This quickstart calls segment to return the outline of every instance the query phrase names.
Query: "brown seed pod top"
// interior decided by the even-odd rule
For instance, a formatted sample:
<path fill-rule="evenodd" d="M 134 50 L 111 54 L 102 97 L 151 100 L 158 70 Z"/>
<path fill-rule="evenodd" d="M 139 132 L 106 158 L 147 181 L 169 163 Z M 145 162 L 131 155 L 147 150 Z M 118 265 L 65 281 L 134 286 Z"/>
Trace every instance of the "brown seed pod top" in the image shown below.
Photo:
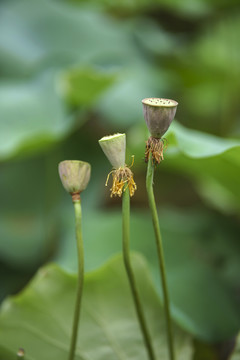
<path fill-rule="evenodd" d="M 165 134 L 174 118 L 178 104 L 175 100 L 160 98 L 146 98 L 142 100 L 144 117 L 149 130 L 152 136 L 157 138 L 161 138 Z"/>

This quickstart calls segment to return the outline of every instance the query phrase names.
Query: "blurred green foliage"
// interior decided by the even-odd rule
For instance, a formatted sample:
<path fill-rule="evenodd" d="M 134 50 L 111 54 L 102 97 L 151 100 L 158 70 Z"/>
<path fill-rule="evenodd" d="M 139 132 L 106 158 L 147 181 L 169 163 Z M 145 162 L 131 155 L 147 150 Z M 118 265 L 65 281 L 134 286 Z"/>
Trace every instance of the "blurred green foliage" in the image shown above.
<path fill-rule="evenodd" d="M 239 302 L 240 243 L 239 237 L 240 185 L 240 128 L 239 124 L 240 60 L 239 36 L 240 32 L 240 13 L 237 1 L 198 0 L 194 1 L 163 0 L 101 1 L 11 0 L 0 3 L 0 214 L 0 243 L 1 299 L 19 290 L 41 265 L 53 259 L 67 270 L 75 270 L 75 253 L 71 201 L 62 188 L 57 173 L 57 162 L 67 159 L 78 159 L 91 162 L 92 178 L 89 186 L 83 195 L 84 229 L 87 270 L 94 269 L 101 265 L 112 255 L 121 250 L 120 199 L 109 199 L 109 193 L 104 184 L 107 174 L 111 169 L 97 143 L 99 137 L 116 132 L 127 132 L 128 163 L 135 154 L 134 171 L 138 189 L 132 201 L 132 247 L 145 255 L 161 298 L 151 224 L 148 217 L 145 184 L 144 146 L 148 136 L 142 113 L 141 99 L 150 96 L 173 98 L 179 102 L 176 120 L 167 134 L 169 144 L 164 161 L 156 172 L 155 190 L 159 206 L 174 319 L 179 325 L 198 338 L 207 341 L 220 341 L 229 339 L 238 332 L 240 319 Z"/>
<path fill-rule="evenodd" d="M 0 329 L 1 337 L 0 354 L 11 360 L 15 359 L 19 343 L 23 343 L 27 350 L 26 354 L 29 358 L 50 360 L 55 359 L 65 359 L 68 353 L 72 314 L 76 284 L 76 275 L 67 274 L 54 264 L 41 269 L 28 288 L 18 296 L 3 303 L 3 310 L 0 319 Z M 99 359 L 104 358 L 109 360 L 114 358 L 129 359 L 133 354 L 137 354 L 138 358 L 145 360 L 147 356 L 136 319 L 130 291 L 121 256 L 117 256 L 101 268 L 86 276 L 83 300 L 80 332 L 75 358 L 79 360 L 83 358 Z M 154 290 L 146 264 L 140 256 L 133 256 L 139 288 L 150 327 L 151 334 L 154 339 L 157 358 L 168 359 L 168 352 L 166 340 L 164 334 L 164 317 L 157 294 Z M 178 328 L 175 328 L 175 335 L 176 352 L 179 360 L 190 360 L 192 353 L 190 337 Z M 19 337 L 19 324 L 21 324 L 21 334 Z M 129 336 L 129 329 L 133 337 Z M 51 318 L 51 326 L 48 325 Z"/>

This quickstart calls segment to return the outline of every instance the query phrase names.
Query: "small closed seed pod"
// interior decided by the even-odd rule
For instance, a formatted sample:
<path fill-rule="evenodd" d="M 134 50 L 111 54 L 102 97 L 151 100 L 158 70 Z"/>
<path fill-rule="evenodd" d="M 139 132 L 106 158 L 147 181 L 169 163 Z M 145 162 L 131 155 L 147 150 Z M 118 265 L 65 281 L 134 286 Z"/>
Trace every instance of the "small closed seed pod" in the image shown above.
<path fill-rule="evenodd" d="M 142 100 L 143 108 L 143 112 L 146 123 L 150 133 L 154 138 L 161 138 L 165 134 L 174 118 L 178 104 L 175 100 L 160 98 L 146 98 Z"/>
<path fill-rule="evenodd" d="M 72 195 L 76 194 L 80 194 L 87 186 L 89 182 L 90 178 L 91 170 L 91 166 L 89 163 L 81 161 L 75 160 L 66 160 L 61 162 L 60 162 L 58 167 L 59 171 L 59 175 L 62 183 L 67 192 L 71 194 Z"/>
<path fill-rule="evenodd" d="M 126 134 L 124 133 L 122 134 L 118 133 L 113 135 L 103 137 L 99 140 L 99 144 L 101 147 L 104 153 L 113 167 L 116 169 L 120 168 L 125 166 L 126 146 Z"/>

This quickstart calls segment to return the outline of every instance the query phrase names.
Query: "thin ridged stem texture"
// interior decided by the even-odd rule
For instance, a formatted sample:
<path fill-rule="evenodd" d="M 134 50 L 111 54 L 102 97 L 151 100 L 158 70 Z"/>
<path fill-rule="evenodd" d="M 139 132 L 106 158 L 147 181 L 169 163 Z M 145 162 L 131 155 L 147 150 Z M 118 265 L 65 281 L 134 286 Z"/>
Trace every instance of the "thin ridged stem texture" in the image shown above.
<path fill-rule="evenodd" d="M 125 187 L 125 191 L 123 191 L 122 200 L 122 230 L 123 250 L 123 254 L 124 262 L 132 294 L 136 311 L 144 341 L 148 355 L 150 360 L 156 360 L 154 353 L 150 335 L 146 325 L 146 323 L 141 303 L 139 293 L 137 289 L 136 283 L 133 271 L 131 264 L 130 255 L 129 245 L 130 233 L 130 200 L 129 189 Z"/>
<path fill-rule="evenodd" d="M 171 360 L 175 360 L 174 349 L 172 330 L 171 319 L 170 315 L 169 298 L 167 286 L 165 266 L 163 249 L 160 229 L 157 210 L 155 200 L 153 189 L 154 169 L 155 166 L 152 162 L 152 156 L 150 155 L 148 162 L 147 174 L 146 179 L 146 185 L 149 203 L 151 211 L 152 219 L 155 235 L 156 242 L 157 252 L 159 263 L 160 273 L 162 285 L 164 301 L 164 309 L 167 331 L 168 346 L 169 352 L 169 357 Z"/>
<path fill-rule="evenodd" d="M 78 262 L 78 271 L 77 290 L 74 315 L 72 333 L 70 349 L 68 360 L 73 360 L 74 358 L 76 347 L 78 330 L 79 324 L 81 305 L 82 294 L 84 277 L 84 255 L 83 246 L 82 231 L 81 220 L 82 216 L 81 211 L 81 202 L 82 201 L 78 200 L 73 201 L 75 213 L 75 226 L 77 246 Z"/>

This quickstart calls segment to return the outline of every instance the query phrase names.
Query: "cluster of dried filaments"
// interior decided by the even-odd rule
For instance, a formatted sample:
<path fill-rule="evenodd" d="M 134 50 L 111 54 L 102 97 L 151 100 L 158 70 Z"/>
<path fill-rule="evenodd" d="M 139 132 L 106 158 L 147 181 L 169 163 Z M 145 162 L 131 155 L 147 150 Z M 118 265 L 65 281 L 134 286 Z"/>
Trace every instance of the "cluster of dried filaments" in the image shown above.
<path fill-rule="evenodd" d="M 148 161 L 151 153 L 152 155 L 152 160 L 153 164 L 160 164 L 161 161 L 164 160 L 163 152 L 167 147 L 167 143 L 165 138 L 155 138 L 151 136 L 150 136 L 146 143 L 145 156 L 145 162 L 149 162 Z"/>
<path fill-rule="evenodd" d="M 117 169 L 112 170 L 108 175 L 105 186 L 106 185 L 107 186 L 110 174 L 112 174 L 113 180 L 113 184 L 111 190 L 110 188 L 111 193 L 111 197 L 113 196 L 117 196 L 121 197 L 123 192 L 128 186 L 129 190 L 130 196 L 133 196 L 135 191 L 137 188 L 136 184 L 133 178 L 133 174 L 130 168 L 125 165 L 125 167 L 121 167 Z"/>

